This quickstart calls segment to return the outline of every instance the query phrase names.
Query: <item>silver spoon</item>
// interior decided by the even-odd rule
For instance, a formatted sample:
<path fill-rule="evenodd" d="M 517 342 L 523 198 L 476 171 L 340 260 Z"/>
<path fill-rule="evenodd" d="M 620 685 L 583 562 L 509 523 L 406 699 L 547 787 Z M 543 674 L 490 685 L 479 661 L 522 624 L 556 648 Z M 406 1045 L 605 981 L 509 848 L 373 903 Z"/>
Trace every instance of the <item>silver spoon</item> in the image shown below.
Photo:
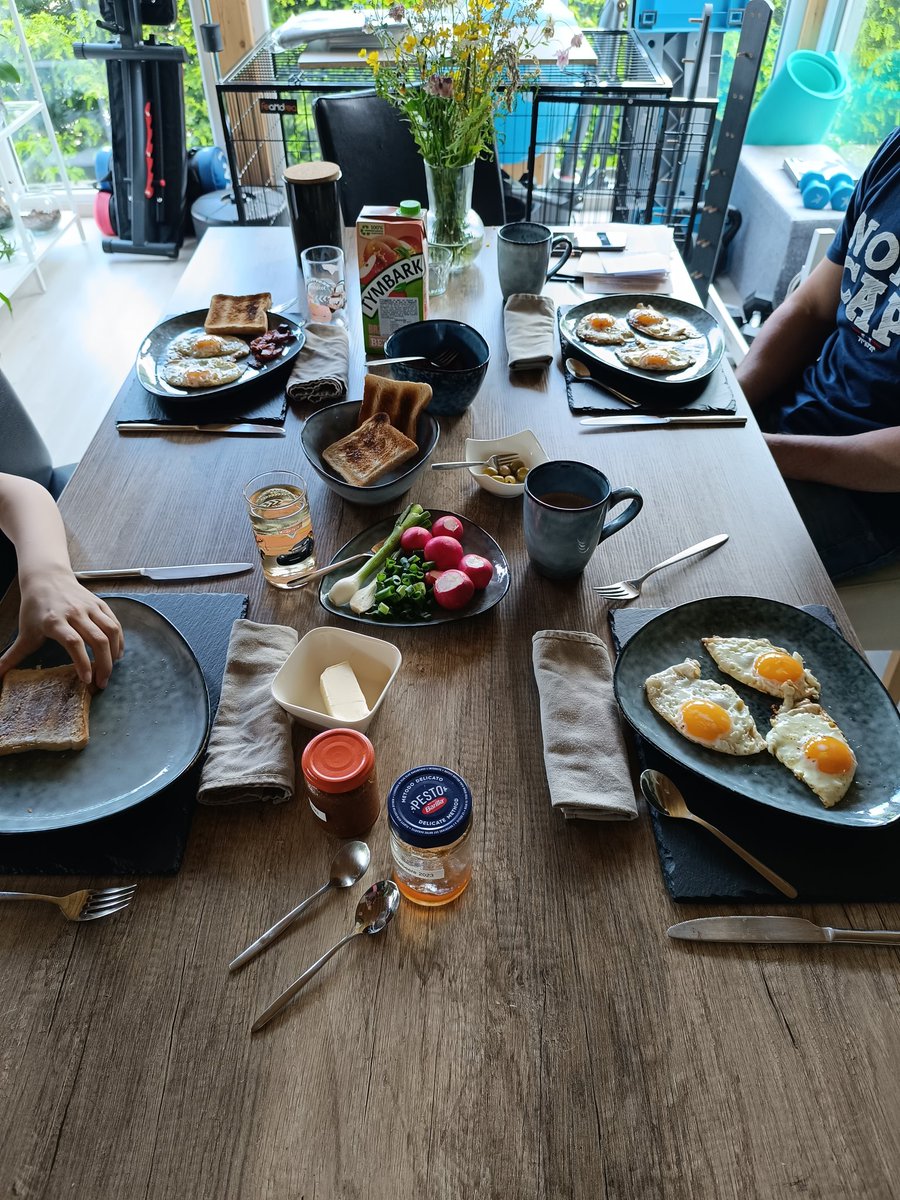
<path fill-rule="evenodd" d="M 343 945 L 359 934 L 365 933 L 372 935 L 380 933 L 392 920 L 399 906 L 400 894 L 396 884 L 390 880 L 383 880 L 374 884 L 367 890 L 356 909 L 354 929 L 317 960 L 269 1006 L 253 1024 L 251 1032 L 256 1032 L 263 1027 L 290 1002 L 297 993 Z"/>
<path fill-rule="evenodd" d="M 579 381 L 592 383 L 601 390 L 619 399 L 632 407 L 640 407 L 640 402 L 626 395 L 605 383 L 601 383 L 593 377 L 588 367 L 579 360 L 569 356 L 565 361 L 566 370 Z"/>
<path fill-rule="evenodd" d="M 289 912 L 243 951 L 229 965 L 229 970 L 234 971 L 254 957 L 278 937 L 319 897 L 332 888 L 348 888 L 357 882 L 366 872 L 370 863 L 370 849 L 364 841 L 354 840 L 341 846 L 332 860 L 329 880 L 321 887 Z"/>
<path fill-rule="evenodd" d="M 648 804 L 664 816 L 691 820 L 709 831 L 782 893 L 790 898 L 797 898 L 797 889 L 766 866 L 726 835 L 708 822 L 690 811 L 681 793 L 673 781 L 663 773 L 653 770 L 644 770 L 640 778 L 641 791 Z"/>

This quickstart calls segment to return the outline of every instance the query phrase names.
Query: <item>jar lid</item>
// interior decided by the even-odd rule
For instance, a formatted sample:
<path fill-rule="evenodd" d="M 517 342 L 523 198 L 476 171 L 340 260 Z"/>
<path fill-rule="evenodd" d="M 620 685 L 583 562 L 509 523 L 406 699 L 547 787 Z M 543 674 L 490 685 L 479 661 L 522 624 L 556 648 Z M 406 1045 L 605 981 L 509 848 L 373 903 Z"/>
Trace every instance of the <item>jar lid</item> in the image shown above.
<path fill-rule="evenodd" d="M 334 181 L 341 179 L 341 170 L 337 163 L 325 161 L 313 161 L 293 165 L 285 169 L 283 173 L 283 180 L 288 183 L 307 185 L 319 184 Z"/>
<path fill-rule="evenodd" d="M 443 766 L 428 765 L 415 768 L 403 774 L 393 784 L 388 794 L 387 807 L 391 831 L 400 839 L 408 844 L 424 848 L 435 848 L 455 842 L 467 829 L 471 819 L 472 797 L 468 786 L 459 775 Z"/>
<path fill-rule="evenodd" d="M 339 728 L 325 731 L 313 738 L 304 749 L 301 760 L 302 771 L 309 783 L 324 792 L 335 794 L 350 791 L 364 783 L 374 770 L 375 758 L 374 747 L 366 735 L 351 729 Z"/>
<path fill-rule="evenodd" d="M 402 216 L 411 217 L 417 217 L 421 215 L 422 207 L 418 200 L 403 200 L 398 207 L 398 214 Z"/>

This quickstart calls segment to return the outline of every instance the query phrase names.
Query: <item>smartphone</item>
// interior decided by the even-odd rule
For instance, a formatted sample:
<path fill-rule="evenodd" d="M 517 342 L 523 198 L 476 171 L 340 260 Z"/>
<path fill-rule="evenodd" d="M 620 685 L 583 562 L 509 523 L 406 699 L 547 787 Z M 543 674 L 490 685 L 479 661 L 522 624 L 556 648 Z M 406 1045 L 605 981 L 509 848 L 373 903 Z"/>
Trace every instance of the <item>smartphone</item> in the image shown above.
<path fill-rule="evenodd" d="M 576 232 L 576 240 L 580 250 L 604 251 L 611 252 L 625 250 L 627 238 L 624 230 L 611 229 L 580 233 Z"/>

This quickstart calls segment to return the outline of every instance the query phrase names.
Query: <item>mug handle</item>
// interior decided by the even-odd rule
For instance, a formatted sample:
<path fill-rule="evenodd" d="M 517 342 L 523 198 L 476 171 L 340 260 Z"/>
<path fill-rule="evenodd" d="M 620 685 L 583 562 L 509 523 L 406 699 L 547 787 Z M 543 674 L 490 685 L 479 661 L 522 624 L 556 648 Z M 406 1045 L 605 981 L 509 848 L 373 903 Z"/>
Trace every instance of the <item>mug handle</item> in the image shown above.
<path fill-rule="evenodd" d="M 636 489 L 629 487 L 623 487 L 613 491 L 610 496 L 608 508 L 612 508 L 625 500 L 630 498 L 631 502 L 625 510 L 611 521 L 605 524 L 598 540 L 598 545 L 604 540 L 625 526 L 637 516 L 643 505 L 643 497 Z"/>
<path fill-rule="evenodd" d="M 551 253 L 557 252 L 561 249 L 563 252 L 562 256 L 547 273 L 546 278 L 548 281 L 559 272 L 568 260 L 574 249 L 574 243 L 567 237 L 561 236 L 553 239 L 551 245 Z"/>

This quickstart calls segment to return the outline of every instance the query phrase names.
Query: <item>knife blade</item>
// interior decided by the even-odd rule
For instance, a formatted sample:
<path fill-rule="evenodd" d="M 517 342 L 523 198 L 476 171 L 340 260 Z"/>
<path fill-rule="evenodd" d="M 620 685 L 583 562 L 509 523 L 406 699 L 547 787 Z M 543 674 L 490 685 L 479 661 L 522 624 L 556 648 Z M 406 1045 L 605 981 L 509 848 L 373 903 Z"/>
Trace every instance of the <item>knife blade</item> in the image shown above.
<path fill-rule="evenodd" d="M 876 930 L 849 930 L 820 926 L 802 918 L 773 916 L 730 916 L 693 919 L 667 928 L 667 935 L 674 939 L 702 941 L 768 943 L 797 943 L 830 944 L 840 943 L 900 945 L 900 931 Z"/>
<path fill-rule="evenodd" d="M 117 428 L 120 433 L 141 432 L 200 432 L 230 435 L 251 435 L 273 437 L 283 437 L 287 434 L 284 427 L 246 423 L 190 425 L 159 424 L 152 422 L 129 422 L 117 424 Z"/>
<path fill-rule="evenodd" d="M 663 426 L 728 426 L 741 427 L 746 425 L 746 416 L 735 414 L 715 414 L 691 416 L 658 416 L 647 414 L 631 414 L 621 417 L 613 416 L 582 417 L 579 424 L 600 429 L 615 429 Z"/>
<path fill-rule="evenodd" d="M 75 577 L 82 581 L 118 578 L 130 578 L 143 577 L 154 580 L 195 579 L 205 578 L 243 573 L 252 569 L 252 563 L 232 563 L 184 565 L 165 567 L 148 567 L 116 568 L 75 571 Z"/>

